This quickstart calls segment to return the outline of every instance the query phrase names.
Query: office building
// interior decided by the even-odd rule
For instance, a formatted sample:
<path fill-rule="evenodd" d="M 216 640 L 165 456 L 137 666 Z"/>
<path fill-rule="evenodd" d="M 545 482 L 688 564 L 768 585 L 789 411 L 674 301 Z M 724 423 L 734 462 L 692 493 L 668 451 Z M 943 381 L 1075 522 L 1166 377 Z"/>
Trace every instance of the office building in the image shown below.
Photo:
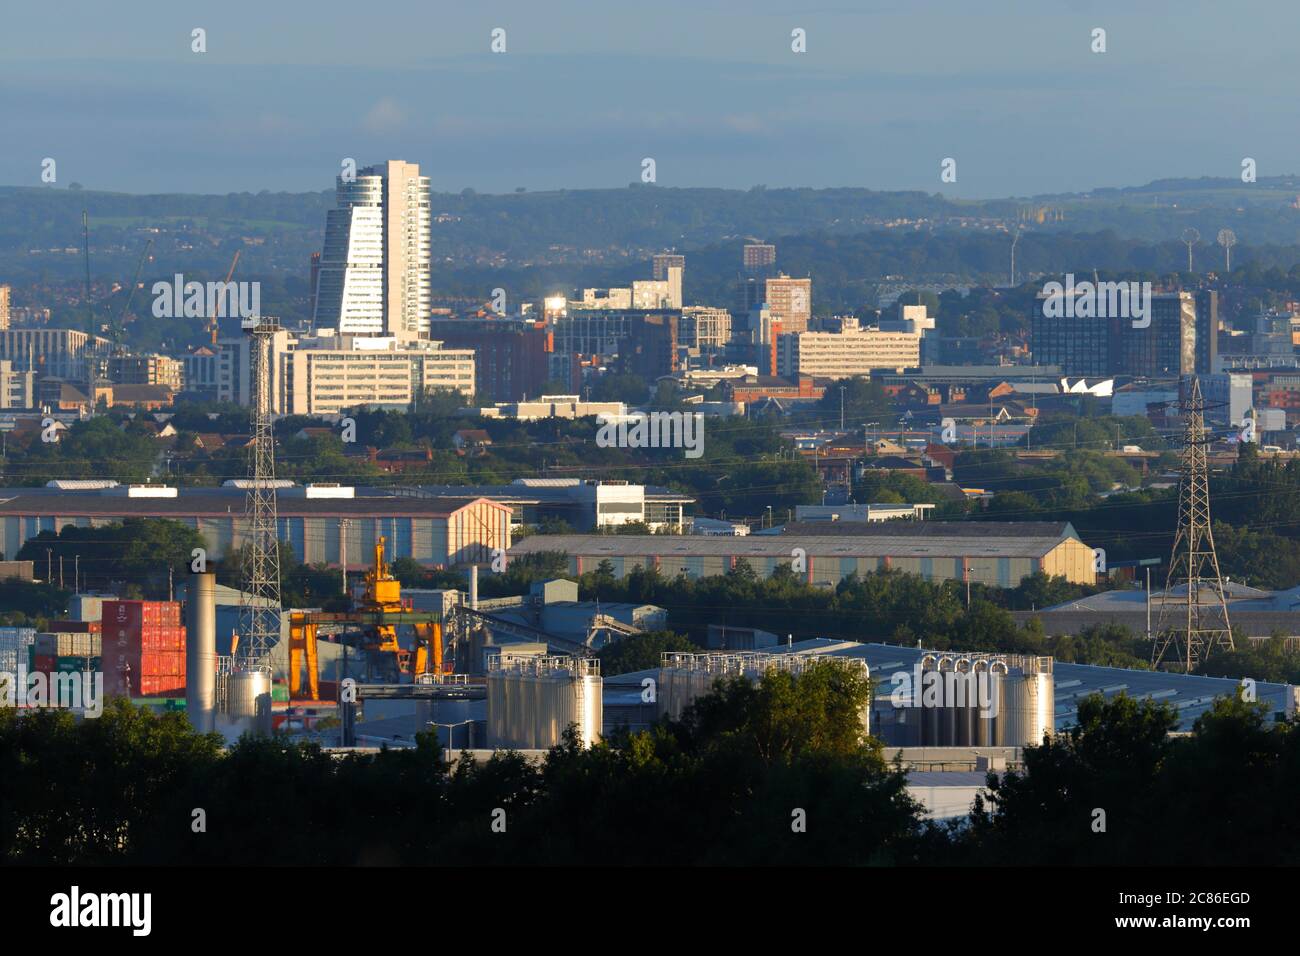
<path fill-rule="evenodd" d="M 16 369 L 10 360 L 0 360 L 0 409 L 29 409 L 35 407 L 35 372 Z"/>
<path fill-rule="evenodd" d="M 554 350 L 557 354 L 619 356 L 626 359 L 639 350 L 644 354 L 649 350 L 658 356 L 657 367 L 669 366 L 668 371 L 655 374 L 668 374 L 675 366 L 675 359 L 670 363 L 662 350 L 667 347 L 676 348 L 678 326 L 682 317 L 679 310 L 660 309 L 654 310 L 591 308 L 570 308 L 567 314 L 556 318 L 553 324 Z M 649 336 L 657 341 L 642 340 L 642 336 Z M 671 336 L 671 343 L 665 344 L 665 336 Z M 637 361 L 637 365 L 645 365 L 645 361 Z"/>
<path fill-rule="evenodd" d="M 1201 360 L 1210 361 L 1211 351 L 1197 347 L 1198 328 L 1209 324 L 1208 312 L 1212 309 L 1217 317 L 1217 301 L 1205 299 L 1206 317 L 1198 321 L 1197 298 L 1191 292 L 1152 294 L 1147 325 L 1135 327 L 1132 316 L 1110 314 L 1098 317 L 1078 314 L 1049 316 L 1044 313 L 1049 296 L 1040 294 L 1031 308 L 1031 347 L 1035 363 L 1058 365 L 1065 375 L 1101 378 L 1122 375 L 1146 378 L 1174 378 L 1193 373 Z"/>
<path fill-rule="evenodd" d="M 11 289 L 9 285 L 0 284 L 0 331 L 8 329 L 11 323 Z"/>
<path fill-rule="evenodd" d="M 1214 290 L 1203 290 L 1195 294 L 1196 326 L 1195 338 L 1196 346 L 1195 371 L 1199 374 L 1209 374 L 1217 371 L 1219 327 L 1218 302 L 1218 292 Z"/>
<path fill-rule="evenodd" d="M 552 350 L 552 332 L 543 320 L 492 318 L 488 319 L 435 319 L 430 322 L 429 336 L 450 349 L 473 351 L 475 363 L 475 385 L 477 394 L 486 400 L 504 402 L 520 401 L 542 393 L 549 379 L 548 357 Z"/>
<path fill-rule="evenodd" d="M 872 327 L 861 328 L 855 319 L 846 318 L 841 321 L 841 332 L 799 332 L 791 334 L 780 334 L 777 338 L 777 374 L 787 378 L 800 374 L 836 379 L 869 375 L 872 369 L 885 368 L 893 369 L 914 368 L 920 365 L 922 333 L 918 332 L 886 331 Z"/>
<path fill-rule="evenodd" d="M 111 342 L 107 339 L 70 329 L 25 328 L 0 330 L 0 359 L 12 361 L 15 368 L 34 371 L 40 374 L 70 381 L 87 382 L 111 352 Z"/>
<path fill-rule="evenodd" d="M 316 329 L 333 329 L 345 334 L 412 336 L 427 334 L 430 311 L 430 219 L 428 178 L 420 175 L 418 164 L 390 160 L 380 165 L 363 168 L 349 181 L 340 176 L 336 184 L 337 209 L 327 212 L 325 240 L 319 264 L 313 323 Z"/>
<path fill-rule="evenodd" d="M 387 336 L 361 336 L 327 333 L 297 337 L 285 329 L 272 334 L 271 402 L 273 414 L 327 415 L 358 407 L 404 409 L 418 405 L 430 391 L 454 391 L 469 398 L 475 393 L 475 358 L 472 350 L 447 348 L 440 341 Z M 216 351 L 204 347 L 184 359 L 186 389 L 213 395 L 217 400 L 246 405 L 251 403 L 250 374 L 251 349 L 249 336 L 220 340 Z"/>
<path fill-rule="evenodd" d="M 107 364 L 108 376 L 116 385 L 157 385 L 179 392 L 185 385 L 185 361 L 154 353 L 134 355 L 111 355 Z"/>
<path fill-rule="evenodd" d="M 447 349 L 438 341 L 340 335 L 318 335 L 295 340 L 289 349 L 277 355 L 279 392 L 274 404 L 276 413 L 299 415 L 327 415 L 358 407 L 400 409 L 415 407 L 431 392 L 450 391 L 471 398 L 475 390 L 475 361 L 471 349 Z"/>

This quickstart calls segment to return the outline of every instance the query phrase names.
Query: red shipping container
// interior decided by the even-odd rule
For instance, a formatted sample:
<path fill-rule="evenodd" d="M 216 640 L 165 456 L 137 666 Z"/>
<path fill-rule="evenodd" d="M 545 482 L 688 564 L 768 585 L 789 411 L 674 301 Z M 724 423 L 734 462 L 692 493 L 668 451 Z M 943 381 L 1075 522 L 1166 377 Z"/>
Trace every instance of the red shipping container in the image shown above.
<path fill-rule="evenodd" d="M 56 670 L 56 657 L 53 655 L 35 655 L 34 659 L 35 671 L 42 673 L 50 673 Z"/>
<path fill-rule="evenodd" d="M 156 677 L 141 677 L 139 692 L 136 696 L 145 697 L 152 697 L 183 696 L 185 691 L 185 683 L 183 678 L 171 675 Z"/>
<path fill-rule="evenodd" d="M 165 651 L 157 652 L 143 652 L 141 659 L 141 665 L 138 670 L 142 676 L 170 676 L 183 675 L 185 671 L 185 661 L 183 652 Z"/>

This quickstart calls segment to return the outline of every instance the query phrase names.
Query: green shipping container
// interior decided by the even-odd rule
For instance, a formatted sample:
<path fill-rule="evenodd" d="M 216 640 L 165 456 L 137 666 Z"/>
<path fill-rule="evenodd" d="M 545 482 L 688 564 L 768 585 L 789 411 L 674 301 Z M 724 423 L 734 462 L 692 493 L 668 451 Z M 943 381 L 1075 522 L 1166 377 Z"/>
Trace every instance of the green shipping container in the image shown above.
<path fill-rule="evenodd" d="M 74 672 L 81 673 L 88 671 L 95 672 L 101 670 L 101 657 L 58 656 L 56 660 L 56 671 L 68 673 Z"/>

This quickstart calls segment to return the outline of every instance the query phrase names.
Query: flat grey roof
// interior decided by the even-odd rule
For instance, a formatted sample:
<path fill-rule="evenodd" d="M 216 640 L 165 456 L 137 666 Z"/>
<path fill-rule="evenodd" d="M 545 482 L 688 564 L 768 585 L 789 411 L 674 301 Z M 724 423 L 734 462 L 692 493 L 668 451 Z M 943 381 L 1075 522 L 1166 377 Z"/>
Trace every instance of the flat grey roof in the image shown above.
<path fill-rule="evenodd" d="M 1056 535 L 1007 537 L 964 534 L 916 536 L 873 533 L 864 535 L 776 535 L 724 537 L 687 535 L 532 535 L 512 546 L 510 554 L 519 555 L 548 551 L 561 551 L 574 556 L 593 557 L 742 557 L 790 559 L 793 548 L 802 548 L 808 555 L 826 559 L 840 557 L 1016 557 L 1041 558 L 1058 546 L 1065 538 Z"/>
<path fill-rule="evenodd" d="M 1172 704 L 1179 711 L 1177 730 L 1190 731 L 1196 719 L 1208 710 L 1216 697 L 1235 695 L 1240 683 L 1232 679 L 1057 662 L 1053 663 L 1054 679 L 1055 729 L 1059 731 L 1075 724 L 1079 700 L 1098 691 L 1109 700 L 1122 692 L 1136 698 L 1151 698 Z M 889 675 L 897 671 L 910 671 L 928 650 L 885 644 L 864 644 L 826 639 L 812 639 L 792 644 L 789 652 L 815 653 L 864 659 L 878 683 L 877 696 L 890 689 Z M 1268 705 L 1270 713 L 1285 712 L 1288 684 L 1256 682 L 1257 698 Z M 767 649 L 774 653 L 788 652 L 784 646 Z"/>
<path fill-rule="evenodd" d="M 220 516 L 243 512 L 245 493 L 218 492 L 214 489 L 181 489 L 177 497 L 130 497 L 126 495 L 52 489 L 0 489 L 0 517 L 11 515 L 114 517 L 173 516 L 177 517 Z M 475 497 L 408 497 L 389 495 L 310 499 L 298 496 L 277 495 L 277 510 L 280 517 L 371 514 L 385 516 L 446 516 L 483 498 Z"/>

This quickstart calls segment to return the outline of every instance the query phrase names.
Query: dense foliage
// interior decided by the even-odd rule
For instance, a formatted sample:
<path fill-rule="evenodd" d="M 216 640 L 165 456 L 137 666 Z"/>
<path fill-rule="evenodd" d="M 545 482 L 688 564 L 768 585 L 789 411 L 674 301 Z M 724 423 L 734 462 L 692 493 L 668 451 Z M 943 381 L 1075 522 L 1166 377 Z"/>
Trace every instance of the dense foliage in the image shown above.
<path fill-rule="evenodd" d="M 197 736 L 180 713 L 157 715 L 115 699 L 99 719 L 76 721 L 66 711 L 0 712 L 0 862 L 7 864 L 307 864 L 904 865 L 929 864 L 1281 864 L 1300 859 L 1300 835 L 1290 803 L 1300 779 L 1300 725 L 1264 723 L 1258 706 L 1223 699 L 1197 721 L 1190 737 L 1170 738 L 1174 715 L 1167 704 L 1092 697 L 1080 702 L 1078 726 L 1025 751 L 1023 769 L 988 776 L 989 795 L 961 826 L 925 823 L 900 770 L 886 763 L 879 742 L 864 734 L 859 712 L 870 691 L 864 677 L 823 663 L 797 676 L 772 671 L 759 682 L 721 681 L 676 721 L 580 749 L 570 737 L 535 764 L 519 753 L 501 752 L 480 763 L 462 758 L 449 770 L 433 737 L 421 734 L 416 748 L 338 756 L 278 738 L 246 738 L 226 751 L 216 735 Z"/>

